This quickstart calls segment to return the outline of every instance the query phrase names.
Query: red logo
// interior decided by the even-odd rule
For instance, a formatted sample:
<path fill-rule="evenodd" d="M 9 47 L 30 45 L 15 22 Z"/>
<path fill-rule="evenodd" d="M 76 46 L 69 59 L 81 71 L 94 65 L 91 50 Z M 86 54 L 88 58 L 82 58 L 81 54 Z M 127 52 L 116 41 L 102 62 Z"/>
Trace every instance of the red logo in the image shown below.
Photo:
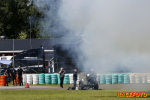
<path fill-rule="evenodd" d="M 147 93 L 145 92 L 129 92 L 123 93 L 125 92 L 120 93 L 122 92 L 117 92 L 117 97 L 147 97 Z"/>

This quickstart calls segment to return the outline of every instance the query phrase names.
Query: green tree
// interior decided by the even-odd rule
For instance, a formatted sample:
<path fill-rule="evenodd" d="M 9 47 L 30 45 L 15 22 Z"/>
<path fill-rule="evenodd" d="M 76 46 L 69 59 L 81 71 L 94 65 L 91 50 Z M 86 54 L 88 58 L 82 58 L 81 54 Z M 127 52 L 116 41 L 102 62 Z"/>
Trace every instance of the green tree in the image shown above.
<path fill-rule="evenodd" d="M 17 38 L 21 38 L 23 37 L 19 35 L 26 34 L 26 38 L 29 38 L 30 36 L 30 22 L 29 15 L 31 19 L 34 19 L 34 25 L 32 22 L 32 31 L 31 29 L 32 34 L 31 38 L 37 38 L 39 33 L 39 23 L 38 19 L 41 17 L 41 13 L 39 13 L 38 8 L 32 5 L 28 5 L 30 1 L 28 0 L 0 0 L 0 35 L 5 35 L 7 39 Z"/>

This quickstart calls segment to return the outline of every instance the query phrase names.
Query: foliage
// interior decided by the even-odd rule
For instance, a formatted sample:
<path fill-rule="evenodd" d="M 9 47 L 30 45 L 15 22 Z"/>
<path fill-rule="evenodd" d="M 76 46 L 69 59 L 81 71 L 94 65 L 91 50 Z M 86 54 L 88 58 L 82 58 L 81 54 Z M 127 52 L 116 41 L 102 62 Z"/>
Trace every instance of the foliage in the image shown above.
<path fill-rule="evenodd" d="M 13 39 L 21 38 L 23 38 L 19 36 L 24 33 L 24 34 L 28 35 L 25 37 L 28 38 L 30 37 L 30 20 L 29 17 L 30 15 L 33 20 L 34 18 L 34 24 L 31 24 L 32 26 L 32 31 L 31 29 L 32 34 L 31 38 L 37 38 L 39 33 L 39 22 L 38 20 L 41 16 L 41 12 L 40 14 L 38 10 L 35 6 L 29 5 L 28 7 L 29 1 L 30 0 L 0 0 L 0 35 L 5 35 L 7 39 L 10 39 L 15 38 Z"/>

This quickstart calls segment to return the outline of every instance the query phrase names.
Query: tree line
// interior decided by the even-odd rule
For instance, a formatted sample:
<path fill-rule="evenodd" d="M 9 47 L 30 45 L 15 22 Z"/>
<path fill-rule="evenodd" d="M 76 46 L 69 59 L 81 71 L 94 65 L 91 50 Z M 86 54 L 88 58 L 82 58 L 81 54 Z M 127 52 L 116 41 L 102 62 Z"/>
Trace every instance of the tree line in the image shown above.
<path fill-rule="evenodd" d="M 50 6 L 45 4 L 44 6 L 40 7 L 40 8 L 32 2 L 29 2 L 32 0 L 0 0 L 0 36 L 5 35 L 7 39 L 26 39 L 30 38 L 30 24 L 31 26 L 31 37 L 34 38 L 47 38 L 56 37 L 60 37 L 63 35 L 60 35 L 56 28 L 62 27 L 57 23 L 59 23 L 59 19 L 56 14 L 57 12 L 58 7 L 52 8 L 50 8 Z M 48 17 L 44 15 L 47 12 L 51 13 Z M 57 1 L 57 0 L 53 1 L 57 3 L 55 3 L 55 6 L 59 6 Z M 49 21 L 46 25 L 45 27 L 45 24 L 48 20 Z M 67 29 L 63 29 L 65 33 L 66 30 Z"/>

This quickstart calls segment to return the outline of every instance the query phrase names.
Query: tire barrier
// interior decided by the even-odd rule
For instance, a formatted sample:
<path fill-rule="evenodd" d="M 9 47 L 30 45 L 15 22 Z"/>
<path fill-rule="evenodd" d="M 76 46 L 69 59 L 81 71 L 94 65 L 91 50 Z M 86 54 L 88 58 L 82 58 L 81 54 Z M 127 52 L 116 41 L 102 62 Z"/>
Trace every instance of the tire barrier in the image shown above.
<path fill-rule="evenodd" d="M 97 75 L 96 81 L 97 79 L 98 84 L 100 84 L 100 75 Z"/>
<path fill-rule="evenodd" d="M 118 82 L 119 84 L 123 84 L 124 80 L 123 74 L 118 74 Z"/>
<path fill-rule="evenodd" d="M 60 76 L 61 75 L 57 74 L 58 84 L 60 84 Z"/>
<path fill-rule="evenodd" d="M 129 75 L 129 79 L 130 83 L 135 83 L 135 76 L 133 75 Z"/>
<path fill-rule="evenodd" d="M 69 80 L 70 84 L 74 84 L 73 78 L 73 74 L 69 74 Z"/>
<path fill-rule="evenodd" d="M 80 84 L 79 83 L 80 79 L 79 81 L 79 76 L 77 76 L 77 80 L 76 84 Z"/>
<path fill-rule="evenodd" d="M 141 75 L 135 75 L 135 83 L 141 83 Z"/>
<path fill-rule="evenodd" d="M 150 83 L 150 74 L 148 74 L 147 77 L 147 83 Z"/>
<path fill-rule="evenodd" d="M 112 84 L 112 78 L 111 74 L 107 74 L 105 75 L 106 79 L 106 84 Z"/>
<path fill-rule="evenodd" d="M 142 83 L 147 83 L 147 75 L 145 74 L 143 75 L 142 76 Z"/>
<path fill-rule="evenodd" d="M 128 84 L 129 82 L 129 74 L 124 74 L 124 84 Z"/>
<path fill-rule="evenodd" d="M 27 78 L 26 74 L 23 74 L 23 84 L 26 84 L 27 82 Z"/>
<path fill-rule="evenodd" d="M 51 83 L 54 84 L 58 84 L 58 75 L 56 74 L 51 74 Z"/>
<path fill-rule="evenodd" d="M 120 83 L 118 84 L 139 83 L 150 83 L 150 74 L 148 73 L 139 73 L 141 74 L 135 73 L 119 73 L 117 74 L 100 74 L 97 79 L 98 80 L 100 84 L 115 84 Z M 60 84 L 60 79 L 59 74 L 24 74 L 23 77 L 23 84 L 27 84 L 25 83 L 32 84 Z M 74 83 L 73 78 L 73 74 L 65 74 L 64 80 L 64 84 L 72 84 Z M 0 86 L 6 86 L 6 76 L 0 76 Z M 17 84 L 19 84 L 19 79 L 20 78 L 16 77 Z M 79 76 L 78 74 L 77 80 L 77 84 L 79 84 Z"/>
<path fill-rule="evenodd" d="M 63 84 L 69 84 L 69 74 L 65 74 Z"/>
<path fill-rule="evenodd" d="M 6 76 L 0 76 L 0 86 L 6 86 Z"/>
<path fill-rule="evenodd" d="M 45 84 L 45 74 L 39 74 L 39 84 Z"/>
<path fill-rule="evenodd" d="M 105 79 L 105 75 L 104 74 L 100 74 L 100 84 L 105 84 L 106 83 Z"/>
<path fill-rule="evenodd" d="M 45 84 L 50 84 L 51 82 L 51 74 L 45 74 Z"/>
<path fill-rule="evenodd" d="M 34 85 L 39 83 L 39 79 L 38 74 L 34 74 L 32 75 L 33 79 L 33 83 Z"/>
<path fill-rule="evenodd" d="M 28 74 L 26 75 L 27 77 L 27 82 L 28 84 L 32 84 L 32 75 Z"/>
<path fill-rule="evenodd" d="M 116 74 L 112 74 L 112 84 L 117 84 L 118 82 L 118 75 Z"/>

